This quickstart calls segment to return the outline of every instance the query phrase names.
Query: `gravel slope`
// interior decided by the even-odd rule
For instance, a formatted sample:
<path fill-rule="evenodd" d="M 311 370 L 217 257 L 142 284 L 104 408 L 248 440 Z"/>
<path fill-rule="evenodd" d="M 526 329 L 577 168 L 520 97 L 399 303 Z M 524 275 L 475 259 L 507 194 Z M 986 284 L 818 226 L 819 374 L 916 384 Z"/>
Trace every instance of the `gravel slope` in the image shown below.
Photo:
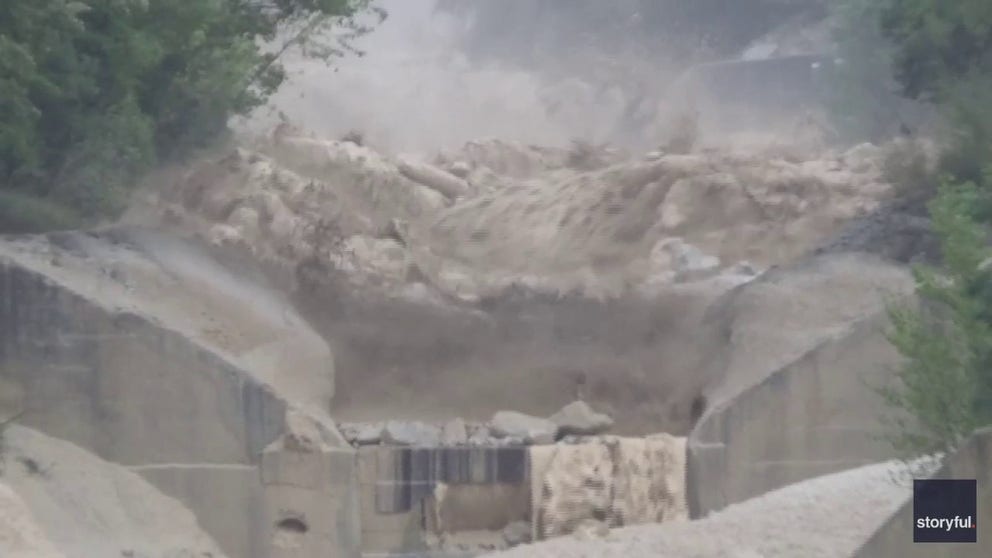
<path fill-rule="evenodd" d="M 162 494 L 140 476 L 119 465 L 108 463 L 72 444 L 17 425 L 6 427 L 4 434 L 2 482 L 21 500 L 19 508 L 28 510 L 37 525 L 32 529 L 29 518 L 16 513 L 16 500 L 4 494 L 4 485 L 0 485 L 0 557 L 17 556 L 83 558 L 125 557 L 142 558 L 224 558 L 223 554 L 210 537 L 201 530 L 194 516 L 177 501 Z M 17 540 L 5 534 L 18 529 L 20 536 Z M 16 554 L 19 548 L 27 554 Z"/>

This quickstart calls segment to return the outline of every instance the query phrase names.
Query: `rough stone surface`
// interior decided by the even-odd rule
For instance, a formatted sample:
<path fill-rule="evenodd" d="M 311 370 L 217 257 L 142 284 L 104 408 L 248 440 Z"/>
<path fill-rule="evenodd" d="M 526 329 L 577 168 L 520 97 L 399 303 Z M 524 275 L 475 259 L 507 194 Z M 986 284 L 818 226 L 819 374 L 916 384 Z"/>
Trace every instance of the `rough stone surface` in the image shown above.
<path fill-rule="evenodd" d="M 382 423 L 341 423 L 339 426 L 342 433 L 349 442 L 359 446 L 379 444 L 381 440 L 384 426 Z"/>
<path fill-rule="evenodd" d="M 554 423 L 546 419 L 531 416 L 513 411 L 498 411 L 490 421 L 490 427 L 493 434 L 501 438 L 514 438 L 519 439 L 528 444 L 549 444 L 553 442 L 556 436 L 558 428 Z"/>
<path fill-rule="evenodd" d="M 577 445 L 538 446 L 530 448 L 531 492 L 534 500 L 532 513 L 535 539 L 543 539 L 572 533 L 585 521 L 600 521 L 609 527 L 680 520 L 687 517 L 685 497 L 685 439 L 666 435 L 660 435 L 651 439 L 604 437 L 594 442 Z"/>
<path fill-rule="evenodd" d="M 385 425 L 382 432 L 382 442 L 389 444 L 423 447 L 434 447 L 439 445 L 441 440 L 441 433 L 439 428 L 433 425 L 415 421 L 388 421 Z"/>
<path fill-rule="evenodd" d="M 566 405 L 548 419 L 557 425 L 559 435 L 593 435 L 600 434 L 606 431 L 613 425 L 613 421 L 608 415 L 596 412 L 584 401 L 576 401 Z"/>

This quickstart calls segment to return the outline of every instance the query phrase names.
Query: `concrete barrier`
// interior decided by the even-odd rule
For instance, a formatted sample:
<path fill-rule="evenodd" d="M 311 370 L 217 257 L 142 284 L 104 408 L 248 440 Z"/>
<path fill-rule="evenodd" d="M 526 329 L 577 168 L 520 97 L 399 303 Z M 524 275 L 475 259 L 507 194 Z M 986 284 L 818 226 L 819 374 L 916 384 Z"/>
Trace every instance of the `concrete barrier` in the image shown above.
<path fill-rule="evenodd" d="M 891 449 L 879 439 L 884 403 L 871 386 L 883 385 L 890 373 L 885 366 L 898 357 L 883 335 L 884 319 L 883 315 L 866 318 L 845 327 L 829 339 L 752 387 L 709 411 L 691 433 L 688 441 L 687 496 L 691 516 L 697 518 L 722 508 L 798 481 L 891 458 Z"/>
<path fill-rule="evenodd" d="M 992 555 L 992 507 L 992 428 L 986 428 L 975 433 L 955 454 L 948 457 L 933 478 L 962 479 L 977 479 L 978 489 L 978 506 L 976 522 L 978 533 L 978 543 L 931 543 L 921 544 L 913 543 L 913 500 L 909 500 L 860 548 L 853 558 L 986 558 Z"/>
<path fill-rule="evenodd" d="M 293 457 L 279 445 L 287 433 L 287 417 L 292 405 L 232 358 L 163 323 L 160 316 L 147 314 L 109 296 L 96 296 L 87 288 L 101 289 L 106 279 L 80 272 L 78 284 L 59 275 L 62 263 L 49 270 L 38 254 L 54 254 L 53 261 L 64 252 L 39 238 L 17 246 L 0 244 L 0 378 L 23 394 L 21 424 L 73 443 L 107 460 L 127 466 L 194 512 L 200 524 L 231 558 L 252 558 L 322 556 L 332 549 L 335 556 L 358 556 L 357 495 L 353 490 L 354 452 L 338 436 L 328 416 L 306 415 L 318 426 L 320 450 L 303 459 L 312 468 L 275 466 Z M 310 553 L 276 553 L 281 513 L 306 512 L 308 539 L 320 538 L 321 551 Z M 328 482 L 306 482 L 313 467 L 326 469 Z M 307 507 L 309 501 L 322 498 L 322 508 Z"/>

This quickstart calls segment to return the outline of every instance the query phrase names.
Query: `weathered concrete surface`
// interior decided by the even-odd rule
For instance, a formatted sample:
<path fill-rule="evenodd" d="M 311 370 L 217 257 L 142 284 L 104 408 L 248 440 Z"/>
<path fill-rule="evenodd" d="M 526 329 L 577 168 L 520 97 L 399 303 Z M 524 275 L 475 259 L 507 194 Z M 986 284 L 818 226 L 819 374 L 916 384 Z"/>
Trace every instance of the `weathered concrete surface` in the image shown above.
<path fill-rule="evenodd" d="M 744 287 L 718 309 L 724 314 L 713 327 L 724 330 L 708 374 L 715 382 L 709 389 L 710 407 L 689 436 L 687 476 L 689 511 L 694 518 L 800 480 L 890 458 L 891 450 L 877 439 L 884 404 L 872 387 L 885 383 L 899 357 L 884 337 L 886 299 L 906 293 L 913 283 L 904 271 L 873 258 L 849 255 L 820 258 L 766 276 Z"/>
<path fill-rule="evenodd" d="M 694 430 L 689 442 L 687 478 L 690 512 L 693 517 L 700 517 L 729 505 L 798 481 L 882 460 L 891 456 L 891 449 L 876 437 L 881 434 L 879 418 L 885 404 L 869 385 L 879 385 L 888 376 L 883 364 L 896 358 L 880 331 L 884 320 L 873 318 L 852 325 L 848 331 L 816 348 L 795 362 L 773 373 L 764 381 L 708 415 Z"/>
<path fill-rule="evenodd" d="M 355 452 L 348 448 L 333 447 L 323 440 L 304 447 L 294 443 L 291 436 L 286 435 L 266 449 L 262 458 L 262 474 L 265 487 L 264 520 L 261 524 L 271 526 L 267 557 L 273 558 L 324 558 L 332 548 L 335 556 L 357 556 L 361 546 L 361 529 L 359 511 L 359 491 Z"/>
<path fill-rule="evenodd" d="M 961 449 L 947 458 L 933 478 L 964 479 L 977 479 L 978 489 L 978 506 L 976 522 L 978 530 L 978 542 L 974 544 L 941 544 L 937 543 L 913 544 L 913 502 L 910 498 L 858 551 L 852 558 L 985 558 L 992 555 L 992 530 L 988 526 L 992 516 L 992 428 L 987 428 L 975 433 Z"/>
<path fill-rule="evenodd" d="M 144 240 L 113 230 L 97 233 L 72 233 L 0 241 L 0 377 L 23 391 L 21 423 L 79 446 L 106 460 L 126 465 L 187 506 L 226 553 L 235 558 L 268 558 L 274 529 L 264 512 L 270 502 L 281 498 L 279 489 L 265 486 L 259 466 L 261 454 L 285 433 L 287 409 L 299 403 L 324 430 L 322 444 L 346 448 L 325 412 L 333 386 L 333 365 L 326 345 L 289 312 L 270 312 L 278 307 L 264 297 L 264 290 L 214 274 L 207 257 L 167 243 L 150 250 Z M 330 513 L 308 517 L 315 533 L 333 532 L 341 555 L 357 554 L 357 537 L 349 537 L 349 522 Z M 345 464 L 334 471 L 349 474 L 354 466 Z"/>

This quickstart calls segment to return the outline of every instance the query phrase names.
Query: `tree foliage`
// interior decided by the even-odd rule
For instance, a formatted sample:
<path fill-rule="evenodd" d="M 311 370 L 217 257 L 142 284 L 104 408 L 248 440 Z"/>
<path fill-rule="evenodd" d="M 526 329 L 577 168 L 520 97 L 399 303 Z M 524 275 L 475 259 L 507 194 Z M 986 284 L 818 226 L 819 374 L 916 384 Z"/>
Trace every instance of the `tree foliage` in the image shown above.
<path fill-rule="evenodd" d="M 992 40 L 992 3 L 987 0 L 884 0 L 878 25 L 883 33 L 895 46 L 893 61 L 895 75 L 906 97 L 934 102 L 941 108 L 949 124 L 949 147 L 944 163 L 945 170 L 963 180 L 970 180 L 980 184 L 983 180 L 982 172 L 992 153 Z"/>
<path fill-rule="evenodd" d="M 897 372 L 895 384 L 884 388 L 882 392 L 888 403 L 900 412 L 892 436 L 895 447 L 911 456 L 952 450 L 977 427 L 992 423 L 992 264 L 992 248 L 988 246 L 986 229 L 976 216 L 975 209 L 984 205 L 988 194 L 975 183 L 956 183 L 946 179 L 930 204 L 933 227 L 940 240 L 945 262 L 942 268 L 920 267 L 914 270 L 922 305 L 895 304 L 889 312 L 893 326 L 889 339 L 905 360 Z"/>
<path fill-rule="evenodd" d="M 885 0 L 869 4 L 869 0 L 846 0 L 847 4 L 871 7 L 862 23 L 890 41 L 889 66 L 904 96 L 934 104 L 944 116 L 947 132 L 942 168 L 946 176 L 929 205 L 933 228 L 942 243 L 943 265 L 939 268 L 916 268 L 920 306 L 895 305 L 890 312 L 893 326 L 890 340 L 905 358 L 894 384 L 883 390 L 886 400 L 901 413 L 893 439 L 897 448 L 915 454 L 952 450 L 978 426 L 992 424 L 992 249 L 989 243 L 989 226 L 992 222 L 992 4 L 986 0 Z"/>
<path fill-rule="evenodd" d="M 992 4 L 986 0 L 885 0 L 882 4 L 881 29 L 898 47 L 895 59 L 896 76 L 907 96 L 914 98 L 925 97 L 938 98 L 956 83 L 978 73 L 992 71 Z"/>
<path fill-rule="evenodd" d="M 369 30 L 357 18 L 371 8 L 366 0 L 8 0 L 0 12 L 0 229 L 21 230 L 95 219 L 119 211 L 134 180 L 154 164 L 209 143 L 225 131 L 229 117 L 258 107 L 286 79 L 278 58 L 292 47 L 325 59 L 354 50 L 349 40 Z M 54 223 L 34 222 L 28 215 L 60 217 Z M 329 33 L 329 28 L 342 29 L 344 33 Z"/>

